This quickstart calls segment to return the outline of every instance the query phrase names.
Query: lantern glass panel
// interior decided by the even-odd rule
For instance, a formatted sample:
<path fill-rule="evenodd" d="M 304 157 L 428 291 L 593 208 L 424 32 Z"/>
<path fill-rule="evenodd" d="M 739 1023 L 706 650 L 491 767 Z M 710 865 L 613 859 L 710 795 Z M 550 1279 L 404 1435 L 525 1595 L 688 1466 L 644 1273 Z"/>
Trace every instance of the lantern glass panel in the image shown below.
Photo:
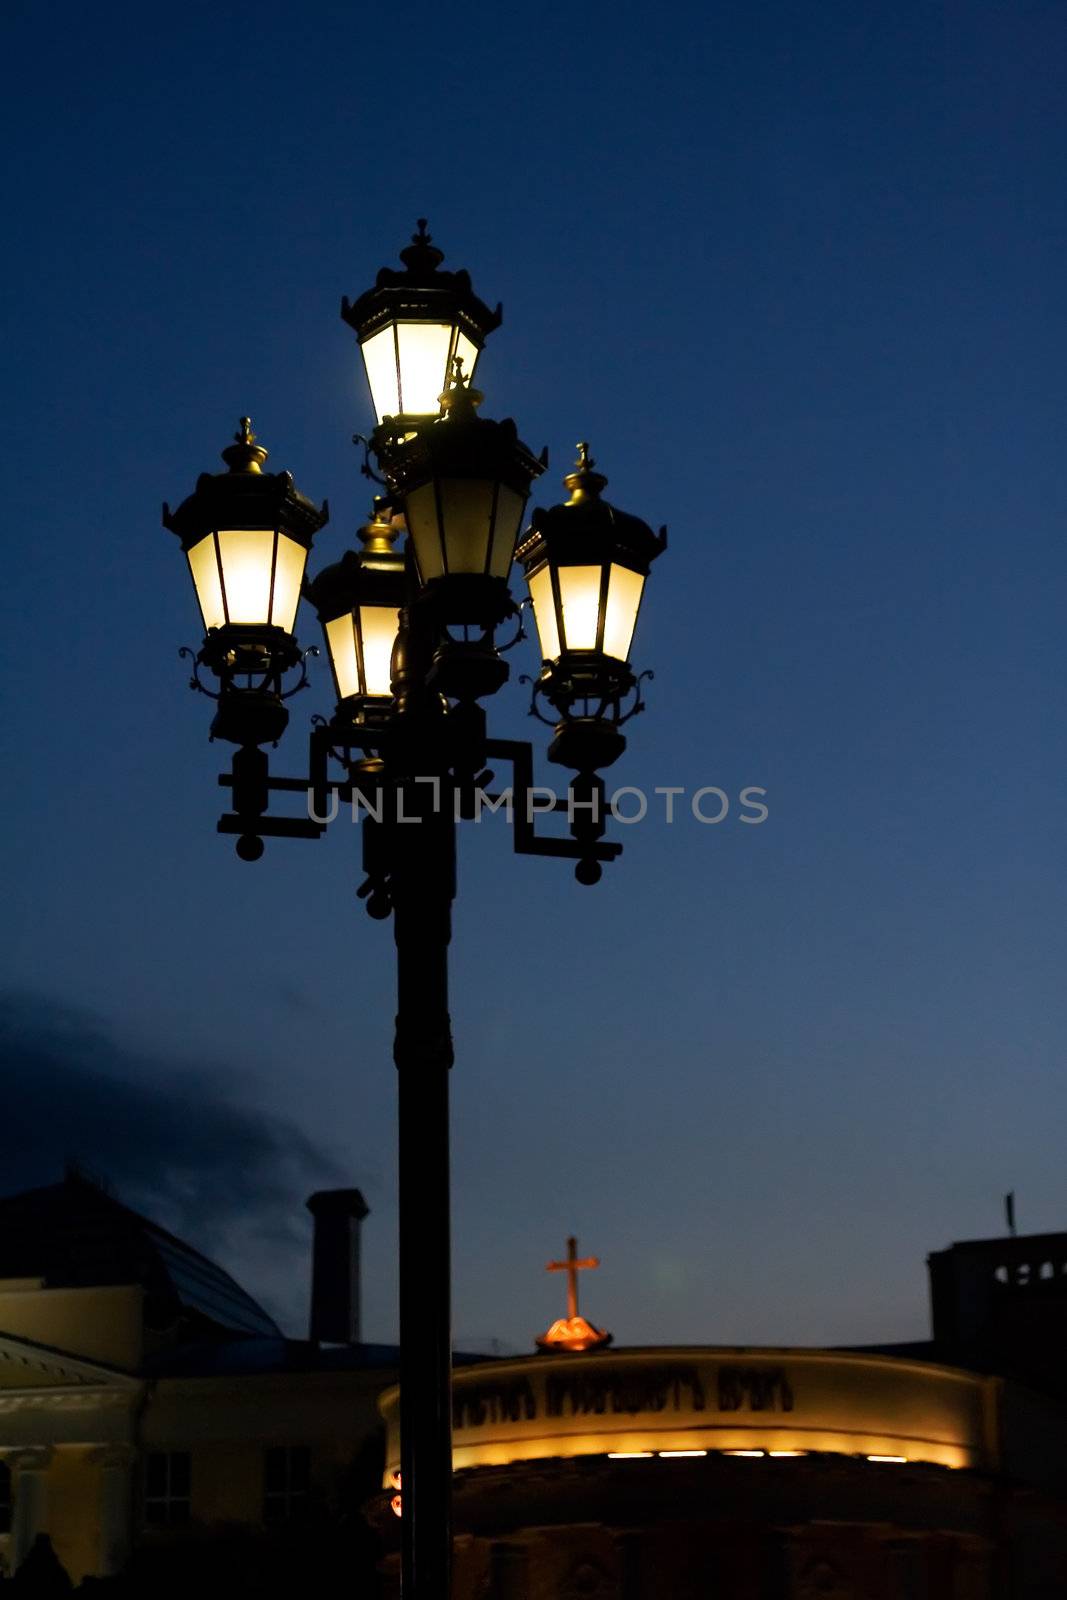
<path fill-rule="evenodd" d="M 509 572 L 526 502 L 526 498 L 503 483 L 498 488 L 495 524 L 489 570 L 492 576 L 507 579 Z"/>
<path fill-rule="evenodd" d="M 450 573 L 480 574 L 486 571 L 493 516 L 495 483 L 490 480 L 474 479 L 441 479 L 440 484 L 440 499 L 448 569 Z"/>
<path fill-rule="evenodd" d="M 365 681 L 363 691 L 367 695 L 388 697 L 391 692 L 391 662 L 393 649 L 399 628 L 399 611 L 395 608 L 379 606 L 364 606 L 359 609 Z"/>
<path fill-rule="evenodd" d="M 461 358 L 463 379 L 468 385 L 472 382 L 479 354 L 477 346 L 461 331 L 457 329 L 455 347 L 453 354 Z"/>
<path fill-rule="evenodd" d="M 339 700 L 360 694 L 360 687 L 354 621 L 351 613 L 346 613 L 325 623 L 325 632 Z"/>
<path fill-rule="evenodd" d="M 280 532 L 278 536 L 270 621 L 287 632 L 293 631 L 307 556 L 307 548 Z"/>
<path fill-rule="evenodd" d="M 231 530 L 219 530 L 217 537 L 223 580 L 227 621 L 232 624 L 263 625 L 270 621 L 271 576 L 274 560 L 274 530 Z"/>
<path fill-rule="evenodd" d="M 541 646 L 542 659 L 548 661 L 557 659 L 561 653 L 552 582 L 551 569 L 546 565 L 529 577 L 528 584 L 533 605 L 535 621 Z"/>
<path fill-rule="evenodd" d="M 603 639 L 603 653 L 625 662 L 628 658 L 645 580 L 642 575 L 620 564 L 612 563 L 609 580 Z"/>
<path fill-rule="evenodd" d="M 444 558 L 438 522 L 435 480 L 418 487 L 405 497 L 405 515 L 414 546 L 420 577 L 424 583 L 444 575 Z"/>
<path fill-rule="evenodd" d="M 223 626 L 226 620 L 214 534 L 209 534 L 190 549 L 187 555 L 206 631 Z"/>
<path fill-rule="evenodd" d="M 570 650 L 595 650 L 597 643 L 602 569 L 600 565 L 560 566 L 558 573 L 565 649 Z"/>
<path fill-rule="evenodd" d="M 452 325 L 414 322 L 396 324 L 399 376 L 399 412 L 408 415 L 436 415 L 440 410 L 440 396 L 446 387 L 453 333 Z"/>
<path fill-rule="evenodd" d="M 394 326 L 390 324 L 364 341 L 361 348 L 377 419 L 380 423 L 386 415 L 396 416 L 400 409 Z"/>

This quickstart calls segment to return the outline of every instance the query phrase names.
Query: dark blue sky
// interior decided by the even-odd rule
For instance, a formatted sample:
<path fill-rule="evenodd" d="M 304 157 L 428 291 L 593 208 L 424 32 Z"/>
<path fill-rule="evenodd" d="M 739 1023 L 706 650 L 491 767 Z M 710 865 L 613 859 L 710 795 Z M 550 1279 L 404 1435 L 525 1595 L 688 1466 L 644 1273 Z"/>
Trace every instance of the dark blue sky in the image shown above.
<path fill-rule="evenodd" d="M 71 1148 L 137 1199 L 191 1230 L 296 1324 L 305 1298 L 301 1199 L 318 1182 L 357 1181 L 367 1194 L 367 1334 L 393 1332 L 392 938 L 355 905 L 358 835 L 340 824 L 322 845 L 276 843 L 250 868 L 214 832 L 220 759 L 175 651 L 197 634 L 192 592 L 158 506 L 186 495 L 247 410 L 277 466 L 334 512 L 315 559 L 335 560 L 369 503 L 349 436 L 371 420 L 354 339 L 337 315 L 427 214 L 437 242 L 506 316 L 478 371 L 488 414 L 514 415 L 528 444 L 553 452 L 542 504 L 587 436 L 620 504 L 672 530 L 651 584 L 633 659 L 657 672 L 618 782 L 766 787 L 771 816 L 763 827 L 642 824 L 598 890 L 579 889 L 565 864 L 514 859 L 501 824 L 464 837 L 454 959 L 456 1329 L 525 1347 L 561 1308 L 560 1283 L 540 1270 L 572 1231 L 604 1260 L 583 1304 L 622 1341 L 839 1341 L 918 1336 L 925 1326 L 924 1252 L 999 1229 L 1001 1194 L 1014 1186 L 1024 1230 L 1067 1225 L 1064 1167 L 1064 538 L 1066 15 L 1058 2 L 584 6 L 266 4 L 253 9 L 192 3 L 164 10 L 15 4 L 8 13 L 6 349 L 4 841 L 14 1034 L 8 1098 L 38 1058 L 16 1043 L 61 1004 L 69 1067 L 54 1127 L 35 1090 L 9 1183 L 49 1178 Z M 330 701 L 322 665 L 276 761 L 297 771 L 307 716 Z M 230 1140 L 235 1106 L 265 1134 L 227 1168 L 209 1134 Z M 492 707 L 499 731 L 537 734 L 514 682 Z M 125 1135 L 71 1108 L 133 1105 Z"/>

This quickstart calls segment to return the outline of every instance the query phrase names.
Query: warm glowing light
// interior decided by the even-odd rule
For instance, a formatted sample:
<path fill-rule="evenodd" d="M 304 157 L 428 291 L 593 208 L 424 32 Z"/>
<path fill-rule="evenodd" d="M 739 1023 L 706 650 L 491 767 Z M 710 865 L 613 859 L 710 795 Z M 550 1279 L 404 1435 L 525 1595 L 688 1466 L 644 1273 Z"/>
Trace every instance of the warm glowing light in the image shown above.
<path fill-rule="evenodd" d="M 399 613 L 394 607 L 360 606 L 359 611 L 360 635 L 358 639 L 352 612 L 332 619 L 325 624 L 328 648 L 336 679 L 339 699 L 357 695 L 388 697 L 391 691 L 391 658 L 399 626 Z M 362 647 L 362 664 L 359 655 L 360 643 Z"/>
<path fill-rule="evenodd" d="M 654 1453 L 650 1451 L 626 1451 L 622 1452 L 608 1452 L 608 1459 L 642 1459 L 651 1458 Z"/>
<path fill-rule="evenodd" d="M 542 657 L 545 661 L 554 661 L 560 656 L 560 645 L 552 586 L 551 569 L 546 565 L 529 578 L 529 587 L 541 649 Z"/>
<path fill-rule="evenodd" d="M 391 1497 L 390 1504 L 390 1508 L 397 1517 L 402 1517 L 402 1495 L 398 1492 Z M 401 1484 L 401 1474 L 399 1470 L 393 1470 L 390 1474 L 390 1479 L 393 1487 L 399 1491 Z"/>
<path fill-rule="evenodd" d="M 634 632 L 645 578 L 638 573 L 617 563 L 611 565 L 604 625 L 603 652 L 622 661 L 627 661 Z"/>
<path fill-rule="evenodd" d="M 217 553 L 214 537 L 211 534 L 186 551 L 204 623 L 205 630 L 222 627 L 226 621 Z"/>
<path fill-rule="evenodd" d="M 188 550 L 188 558 L 206 630 L 227 625 L 274 625 L 289 633 L 293 628 L 307 553 L 305 546 L 272 529 L 229 529 L 210 534 Z"/>
<path fill-rule="evenodd" d="M 706 1457 L 708 1453 L 706 1449 L 680 1449 L 676 1450 L 665 1450 L 657 1453 L 662 1458 L 687 1458 Z"/>
<path fill-rule="evenodd" d="M 343 699 L 360 693 L 358 658 L 351 613 L 329 620 L 325 625 L 328 648 L 335 675 L 339 697 Z"/>
<path fill-rule="evenodd" d="M 565 644 L 568 650 L 594 650 L 597 645 L 601 575 L 601 566 L 562 566 L 558 573 Z"/>
<path fill-rule="evenodd" d="M 366 695 L 385 696 L 390 695 L 392 653 L 399 628 L 399 611 L 388 607 L 364 606 L 360 608 Z"/>
<path fill-rule="evenodd" d="M 618 563 L 612 563 L 608 571 L 605 597 L 604 568 L 598 565 L 561 565 L 557 570 L 560 604 L 557 616 L 551 568 L 547 563 L 527 578 L 544 661 L 557 660 L 562 648 L 571 651 L 600 651 L 623 662 L 628 659 L 645 580 L 642 575 Z"/>
<path fill-rule="evenodd" d="M 453 354 L 462 358 L 464 378 L 470 381 L 479 352 L 466 335 L 456 330 L 453 348 L 453 325 L 446 323 L 398 322 L 389 324 L 364 342 L 362 350 L 378 422 L 386 416 L 411 416 L 436 415 L 440 409 L 439 397 L 446 387 Z"/>
<path fill-rule="evenodd" d="M 462 1418 L 453 1437 L 456 1470 L 579 1457 L 643 1459 L 674 1451 L 707 1450 L 709 1457 L 764 1460 L 790 1475 L 789 1461 L 828 1456 L 880 1465 L 929 1463 L 946 1468 L 981 1470 L 990 1458 L 985 1440 L 985 1379 L 918 1361 L 830 1351 L 698 1349 L 568 1353 L 557 1348 L 550 1359 L 529 1356 L 456 1371 L 455 1392 Z M 705 1402 L 720 1384 L 733 1384 L 750 1370 L 767 1376 L 759 1395 L 765 1400 L 774 1380 L 776 1404 L 718 1413 Z M 382 1402 L 389 1429 L 388 1462 L 399 1465 L 399 1391 L 391 1390 Z M 620 1400 L 595 1415 L 584 1409 L 590 1376 Z M 500 1389 L 498 1414 L 487 1417 L 481 1388 Z M 781 1403 L 803 1388 L 804 1410 Z M 515 1419 L 513 1394 L 522 1393 L 524 1414 Z M 628 1408 L 633 1394 L 646 1401 L 635 1413 Z M 669 1382 L 676 1372 L 680 1388 L 676 1402 Z"/>
<path fill-rule="evenodd" d="M 574 1352 L 581 1352 L 609 1343 L 611 1335 L 593 1325 L 583 1316 L 577 1315 L 572 1317 L 557 1319 L 544 1334 L 535 1339 L 540 1348 L 559 1348 Z"/>
<path fill-rule="evenodd" d="M 273 533 L 260 530 L 235 530 L 219 531 L 217 539 L 225 586 L 225 598 L 229 621 L 238 624 L 254 624 L 268 620 L 271 606 L 270 594 L 273 547 Z"/>

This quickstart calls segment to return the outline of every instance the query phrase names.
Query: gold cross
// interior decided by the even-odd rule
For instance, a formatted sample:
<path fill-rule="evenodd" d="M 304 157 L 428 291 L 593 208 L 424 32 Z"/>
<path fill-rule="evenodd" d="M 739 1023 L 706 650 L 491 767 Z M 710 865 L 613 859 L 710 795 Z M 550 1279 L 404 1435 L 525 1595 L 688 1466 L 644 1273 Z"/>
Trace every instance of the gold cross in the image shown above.
<path fill-rule="evenodd" d="M 568 1275 L 568 1285 L 567 1310 L 568 1320 L 578 1316 L 578 1285 L 577 1272 L 582 1269 L 597 1268 L 600 1264 L 598 1257 L 577 1258 L 577 1239 L 571 1236 L 567 1241 L 567 1260 L 551 1262 L 546 1265 L 546 1271 L 565 1271 Z"/>

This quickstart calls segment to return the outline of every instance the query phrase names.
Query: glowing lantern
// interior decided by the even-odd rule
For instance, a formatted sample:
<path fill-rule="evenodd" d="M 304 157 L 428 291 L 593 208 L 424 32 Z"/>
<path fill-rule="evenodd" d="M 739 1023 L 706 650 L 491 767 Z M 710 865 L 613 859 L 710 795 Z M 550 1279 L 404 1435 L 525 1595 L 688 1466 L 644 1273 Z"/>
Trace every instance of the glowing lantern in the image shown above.
<path fill-rule="evenodd" d="M 484 623 L 502 616 L 510 604 L 506 584 L 531 484 L 544 467 L 518 439 L 514 422 L 482 419 L 475 412 L 483 396 L 463 381 L 458 358 L 453 386 L 440 396 L 445 415 L 397 449 L 389 461 L 389 474 L 403 500 L 405 516 L 422 585 L 433 586 L 440 599 L 445 623 Z"/>
<path fill-rule="evenodd" d="M 287 723 L 281 676 L 302 659 L 293 631 L 307 556 L 315 532 L 328 521 L 328 506 L 320 509 L 296 490 L 291 473 L 263 473 L 268 451 L 256 442 L 249 418 L 242 418 L 234 442 L 222 452 L 228 472 L 200 475 L 195 491 L 174 512 L 164 503 L 162 523 L 182 540 L 206 633 L 196 664 L 206 666 L 220 679 L 219 706 L 212 734 L 239 744 L 276 740 Z"/>
<path fill-rule="evenodd" d="M 563 481 L 571 493 L 569 500 L 546 511 L 536 510 L 516 553 L 526 574 L 543 661 L 537 687 L 562 719 L 549 759 L 591 770 L 613 761 L 626 745 L 617 727 L 640 707 L 639 697 L 624 713 L 622 699 L 637 688 L 628 661 L 645 583 L 652 562 L 666 546 L 666 529 L 656 534 L 644 521 L 616 509 L 600 497 L 608 479 L 598 472 L 583 442 L 575 468 Z"/>
<path fill-rule="evenodd" d="M 314 534 L 328 519 L 328 508 L 321 511 L 296 490 L 290 473 L 266 474 L 261 470 L 269 452 L 257 443 L 248 418 L 242 418 L 234 442 L 221 453 L 230 470 L 224 474 L 202 474 L 194 493 L 172 513 L 165 504 L 163 524 L 180 537 L 188 562 L 206 632 L 238 629 L 266 644 L 292 635 L 308 551 Z"/>
<path fill-rule="evenodd" d="M 627 663 L 649 565 L 666 545 L 665 532 L 655 535 L 646 523 L 611 506 L 599 497 L 608 480 L 596 471 L 583 442 L 575 469 L 563 482 L 572 491 L 569 501 L 546 512 L 535 511 L 530 529 L 518 553 L 525 569 L 544 661 L 549 664 L 567 656 L 592 659 L 596 655 L 621 664 Z"/>
<path fill-rule="evenodd" d="M 405 271 L 381 268 L 374 287 L 352 303 L 343 298 L 341 316 L 357 333 L 379 425 L 387 418 L 402 419 L 404 423 L 424 421 L 439 414 L 441 393 L 446 387 L 457 355 L 471 378 L 486 337 L 501 323 L 501 306 L 493 312 L 474 294 L 467 271 L 439 271 L 443 256 L 426 232 L 426 219 L 419 219 L 419 231 L 400 254 Z"/>
<path fill-rule="evenodd" d="M 391 660 L 398 629 L 398 614 L 405 600 L 404 557 L 392 548 L 398 532 L 383 500 L 377 500 L 372 519 L 360 530 L 361 550 L 345 552 L 340 561 L 322 571 L 307 586 L 307 595 L 317 610 L 324 632 L 338 699 L 338 709 L 360 722 L 370 715 L 383 713 L 391 703 Z"/>

